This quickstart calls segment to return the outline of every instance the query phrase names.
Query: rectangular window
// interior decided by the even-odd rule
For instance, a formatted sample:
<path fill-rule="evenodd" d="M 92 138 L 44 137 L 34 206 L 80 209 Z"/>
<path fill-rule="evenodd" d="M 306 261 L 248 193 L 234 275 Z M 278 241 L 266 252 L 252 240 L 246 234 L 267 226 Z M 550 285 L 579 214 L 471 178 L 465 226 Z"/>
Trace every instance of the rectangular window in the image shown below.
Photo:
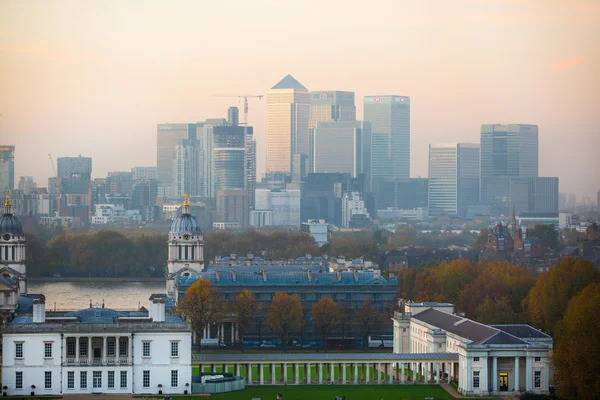
<path fill-rule="evenodd" d="M 15 343 L 15 358 L 23 358 L 23 343 Z"/>
<path fill-rule="evenodd" d="M 346 301 L 351 301 L 351 294 L 347 293 L 346 295 L 345 293 L 345 297 Z"/>
<path fill-rule="evenodd" d="M 150 342 L 143 342 L 143 357 L 150 357 Z"/>
<path fill-rule="evenodd" d="M 80 340 L 80 357 L 87 357 L 88 353 L 88 345 L 87 341 L 84 341 Z"/>
<path fill-rule="evenodd" d="M 306 300 L 306 295 L 305 293 L 301 293 L 300 296 L 300 300 Z"/>
<path fill-rule="evenodd" d="M 23 389 L 23 372 L 21 371 L 16 371 L 15 376 L 15 388 L 18 389 Z"/>
<path fill-rule="evenodd" d="M 479 362 L 480 361 L 480 357 L 474 357 L 474 362 Z"/>
<path fill-rule="evenodd" d="M 541 371 L 535 371 L 534 374 L 534 387 L 537 388 L 541 388 Z"/>
<path fill-rule="evenodd" d="M 179 357 L 179 342 L 173 341 L 171 343 L 171 357 Z"/>
<path fill-rule="evenodd" d="M 80 388 L 82 389 L 86 389 L 87 387 L 87 371 L 80 371 Z"/>
<path fill-rule="evenodd" d="M 76 356 L 75 352 L 75 348 L 76 344 L 74 341 L 68 341 L 67 344 L 67 357 L 74 357 Z"/>
<path fill-rule="evenodd" d="M 176 370 L 172 370 L 171 373 L 171 387 L 175 388 L 176 387 L 178 386 L 178 371 Z"/>
<path fill-rule="evenodd" d="M 473 388 L 479 388 L 480 386 L 480 372 L 478 371 L 474 371 L 473 374 Z"/>
<path fill-rule="evenodd" d="M 45 375 L 44 384 L 45 389 L 51 389 L 52 387 L 52 372 L 50 371 L 45 371 Z"/>
<path fill-rule="evenodd" d="M 114 357 L 115 355 L 115 341 L 111 341 L 113 340 L 107 342 L 107 356 Z"/>
<path fill-rule="evenodd" d="M 50 342 L 45 342 L 44 345 L 44 358 L 52 358 L 52 343 Z"/>
<path fill-rule="evenodd" d="M 127 342 L 123 341 L 120 341 L 119 344 L 119 356 L 122 357 L 127 357 Z"/>
<path fill-rule="evenodd" d="M 536 362 L 541 362 L 541 357 L 535 357 L 534 360 Z"/>
<path fill-rule="evenodd" d="M 93 388 L 102 388 L 102 371 L 93 371 Z"/>
<path fill-rule="evenodd" d="M 115 383 L 114 380 L 114 371 L 108 371 L 108 388 L 114 388 Z"/>
<path fill-rule="evenodd" d="M 123 388 L 127 388 L 127 371 L 120 371 L 120 387 Z"/>
<path fill-rule="evenodd" d="M 73 371 L 68 371 L 67 376 L 67 388 L 70 389 L 74 389 L 75 387 L 75 372 Z"/>
<path fill-rule="evenodd" d="M 145 388 L 149 388 L 150 386 L 150 371 L 148 370 L 144 370 L 143 373 L 143 387 Z"/>

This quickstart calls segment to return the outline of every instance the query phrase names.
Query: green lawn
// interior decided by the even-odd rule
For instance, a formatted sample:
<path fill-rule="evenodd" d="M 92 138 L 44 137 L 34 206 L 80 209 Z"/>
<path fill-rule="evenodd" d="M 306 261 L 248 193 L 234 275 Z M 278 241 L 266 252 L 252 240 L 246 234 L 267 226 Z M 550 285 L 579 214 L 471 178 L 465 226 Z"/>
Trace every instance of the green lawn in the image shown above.
<path fill-rule="evenodd" d="M 448 399 L 452 398 L 444 389 L 436 385 L 378 386 L 372 385 L 354 386 L 340 385 L 300 386 L 251 386 L 241 391 L 211 395 L 209 400 L 250 400 L 254 398 L 259 398 L 263 400 L 275 400 L 278 393 L 282 393 L 284 400 L 332 400 L 336 396 L 345 396 L 347 400 L 414 400 L 427 398 Z"/>

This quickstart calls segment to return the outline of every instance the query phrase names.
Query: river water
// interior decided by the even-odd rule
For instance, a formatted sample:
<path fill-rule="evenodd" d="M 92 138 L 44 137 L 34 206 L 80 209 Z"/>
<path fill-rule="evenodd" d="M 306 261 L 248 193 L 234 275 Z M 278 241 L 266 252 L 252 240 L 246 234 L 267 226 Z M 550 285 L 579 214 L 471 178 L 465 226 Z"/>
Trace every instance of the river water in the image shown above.
<path fill-rule="evenodd" d="M 148 307 L 150 295 L 154 293 L 165 293 L 165 281 L 135 281 L 131 282 L 123 281 L 90 280 L 69 282 L 53 281 L 34 281 L 28 280 L 28 292 L 32 294 L 44 294 L 46 299 L 46 310 L 81 310 L 89 307 L 91 301 L 94 307 L 100 307 L 104 301 L 105 307 L 118 310 L 129 310 L 136 309 L 140 306 Z"/>

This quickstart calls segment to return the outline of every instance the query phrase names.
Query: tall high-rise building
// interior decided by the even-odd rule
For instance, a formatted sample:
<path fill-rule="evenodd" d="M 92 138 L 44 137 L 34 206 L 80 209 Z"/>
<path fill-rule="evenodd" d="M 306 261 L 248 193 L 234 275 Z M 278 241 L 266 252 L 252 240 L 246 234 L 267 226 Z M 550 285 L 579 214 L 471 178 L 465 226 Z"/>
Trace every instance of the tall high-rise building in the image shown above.
<path fill-rule="evenodd" d="M 410 177 L 410 98 L 406 96 L 366 96 L 364 100 L 364 119 L 371 122 L 372 137 L 371 142 L 372 151 L 371 174 L 374 180 L 386 180 Z"/>
<path fill-rule="evenodd" d="M 166 189 L 160 190 L 163 192 L 169 192 L 172 188 L 174 180 L 173 173 L 173 163 L 177 146 L 179 146 L 181 140 L 187 139 L 192 140 L 196 140 L 196 124 L 192 123 L 178 123 L 174 124 L 157 124 L 157 177 L 159 182 L 159 186 Z"/>
<path fill-rule="evenodd" d="M 314 154 L 312 153 L 314 149 L 314 132 L 320 122 L 345 121 L 356 121 L 356 115 L 355 96 L 354 92 L 340 91 L 320 91 L 316 92 L 311 92 L 310 97 L 309 143 L 309 160 L 308 173 L 314 172 Z"/>
<path fill-rule="evenodd" d="M 233 106 L 228 109 L 227 125 L 232 126 L 238 126 L 239 124 L 239 111 L 238 107 Z"/>
<path fill-rule="evenodd" d="M 79 156 L 77 157 L 57 157 L 57 173 L 59 178 L 74 178 L 86 180 L 91 180 L 92 166 L 92 158 Z"/>
<path fill-rule="evenodd" d="M 0 145 L 0 192 L 3 193 L 13 190 L 15 185 L 14 158 L 15 146 L 9 145 Z"/>
<path fill-rule="evenodd" d="M 137 166 L 139 167 L 134 167 L 130 170 L 133 174 L 133 180 L 135 181 L 151 179 L 157 180 L 157 168 L 155 167 L 141 167 Z"/>
<path fill-rule="evenodd" d="M 314 146 L 313 155 L 314 159 L 312 164 L 316 173 L 329 173 L 333 172 L 344 173 L 350 173 L 354 178 L 365 171 L 365 158 L 370 159 L 370 156 L 365 157 L 365 152 L 369 152 L 370 148 L 363 146 L 363 136 L 370 136 L 370 123 L 358 121 L 352 121 L 320 122 L 314 131 Z"/>
<path fill-rule="evenodd" d="M 250 209 L 254 209 L 254 193 L 256 186 L 256 176 L 257 178 L 256 165 L 257 162 L 256 157 L 257 152 L 256 141 L 253 137 L 253 132 L 249 129 L 246 134 L 246 190 L 248 194 L 249 200 L 249 205 Z"/>
<path fill-rule="evenodd" d="M 266 96 L 267 105 L 266 128 L 266 172 L 292 172 L 293 154 L 309 154 L 308 126 L 310 115 L 310 94 L 306 88 L 289 74 L 269 90 Z"/>
<path fill-rule="evenodd" d="M 218 191 L 224 189 L 238 189 L 245 190 L 247 185 L 246 179 L 247 163 L 245 142 L 246 144 L 245 132 L 250 136 L 253 132 L 253 127 L 215 125 L 206 123 L 201 127 L 200 142 L 200 196 L 215 197 Z"/>
<path fill-rule="evenodd" d="M 200 142 L 197 140 L 192 140 L 184 139 L 176 146 L 175 155 L 173 161 L 173 176 L 172 195 L 178 197 L 187 194 L 191 196 L 197 196 L 201 195 L 199 186 Z"/>
<path fill-rule="evenodd" d="M 429 185 L 428 194 L 429 214 L 433 216 L 440 215 L 464 215 L 467 206 L 477 204 L 479 191 L 479 162 L 480 150 L 478 144 L 462 143 L 446 143 L 442 144 L 429 144 Z"/>
<path fill-rule="evenodd" d="M 19 190 L 24 194 L 30 194 L 37 186 L 32 176 L 21 176 L 19 180 L 18 187 Z"/>
<path fill-rule="evenodd" d="M 240 227 L 247 227 L 249 223 L 249 217 L 248 196 L 244 189 L 223 189 L 216 192 L 216 219 L 220 222 L 238 222 Z"/>
<path fill-rule="evenodd" d="M 482 125 L 480 142 L 481 148 L 481 178 L 494 177 L 538 177 L 538 160 L 539 156 L 538 141 L 538 125 L 512 124 L 505 125 L 497 124 L 491 125 Z"/>

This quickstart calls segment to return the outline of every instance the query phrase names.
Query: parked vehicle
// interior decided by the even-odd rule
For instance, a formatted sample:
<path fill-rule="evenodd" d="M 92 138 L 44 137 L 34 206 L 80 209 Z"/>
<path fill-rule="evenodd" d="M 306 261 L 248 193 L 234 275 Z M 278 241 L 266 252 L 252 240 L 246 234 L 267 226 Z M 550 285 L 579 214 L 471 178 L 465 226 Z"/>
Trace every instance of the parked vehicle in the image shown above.
<path fill-rule="evenodd" d="M 226 344 L 219 341 L 219 339 L 215 338 L 204 338 L 206 339 L 201 339 L 200 346 L 206 348 L 210 347 L 215 348 L 222 347 L 226 347 Z"/>

